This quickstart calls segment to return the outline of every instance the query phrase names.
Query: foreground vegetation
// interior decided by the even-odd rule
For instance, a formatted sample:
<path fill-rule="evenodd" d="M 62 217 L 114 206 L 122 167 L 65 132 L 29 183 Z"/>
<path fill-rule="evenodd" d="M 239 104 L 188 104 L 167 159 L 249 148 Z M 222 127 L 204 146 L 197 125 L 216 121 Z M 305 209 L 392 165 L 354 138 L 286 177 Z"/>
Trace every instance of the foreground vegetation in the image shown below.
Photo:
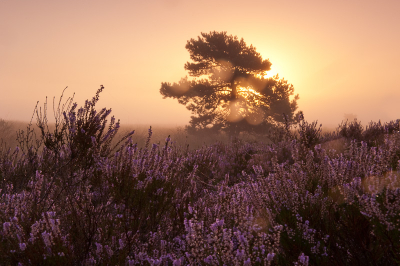
<path fill-rule="evenodd" d="M 32 126 L 18 133 L 18 148 L 10 149 L 4 144 L 0 151 L 0 261 L 5 265 L 398 265 L 400 261 L 400 192 L 398 174 L 400 155 L 399 122 L 371 123 L 365 129 L 357 121 L 342 123 L 335 132 L 323 134 L 316 123 L 308 123 L 301 116 L 297 125 L 283 124 L 268 133 L 272 143 L 248 142 L 235 138 L 229 143 L 219 143 L 192 150 L 174 144 L 169 137 L 161 145 L 152 143 L 152 131 L 150 127 L 146 142 L 141 147 L 133 141 L 133 131 L 114 142 L 120 126 L 113 117 L 107 123 L 111 111 L 107 109 L 95 110 L 101 88 L 94 98 L 79 109 L 70 99 L 64 104 L 59 103 L 54 127 L 50 129 L 47 124 L 46 105 L 43 111 L 37 110 L 37 138 Z"/>

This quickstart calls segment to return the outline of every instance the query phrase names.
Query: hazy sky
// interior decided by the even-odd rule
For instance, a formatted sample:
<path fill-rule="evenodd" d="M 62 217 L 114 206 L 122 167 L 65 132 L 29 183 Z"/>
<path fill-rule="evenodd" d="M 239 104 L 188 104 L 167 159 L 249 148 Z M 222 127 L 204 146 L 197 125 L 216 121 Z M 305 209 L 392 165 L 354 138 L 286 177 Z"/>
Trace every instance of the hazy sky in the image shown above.
<path fill-rule="evenodd" d="M 124 123 L 184 125 L 190 120 L 190 112 L 176 101 L 162 98 L 159 92 L 161 82 L 176 82 L 187 75 L 183 66 L 190 58 L 185 46 L 188 39 L 197 37 L 201 32 L 224 31 L 244 39 L 248 45 L 253 44 L 265 59 L 269 58 L 272 63 L 272 74 L 278 73 L 294 85 L 295 93 L 300 94 L 299 110 L 303 110 L 307 121 L 318 120 L 325 125 L 337 125 L 343 118 L 345 113 L 353 113 L 363 122 L 400 118 L 400 0 L 345 0 L 323 1 L 319 0 L 239 1 L 204 0 L 200 1 L 160 1 L 47 0 L 0 0 L 0 118 L 14 120 L 29 120 L 37 100 L 43 103 L 47 95 L 52 102 L 53 96 L 59 97 L 63 89 L 67 86 L 66 96 L 71 96 L 75 91 L 78 104 L 92 97 L 101 84 L 105 86 L 98 107 L 112 107 L 114 116 Z"/>

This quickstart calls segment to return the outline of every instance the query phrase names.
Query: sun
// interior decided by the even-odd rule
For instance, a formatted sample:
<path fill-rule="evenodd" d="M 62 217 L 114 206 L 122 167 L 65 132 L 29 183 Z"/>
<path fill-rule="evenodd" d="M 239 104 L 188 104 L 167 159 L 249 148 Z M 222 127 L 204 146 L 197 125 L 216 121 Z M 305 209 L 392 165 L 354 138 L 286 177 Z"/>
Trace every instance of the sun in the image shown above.
<path fill-rule="evenodd" d="M 278 64 L 274 64 L 271 66 L 271 70 L 265 72 L 264 78 L 270 78 L 275 76 L 280 73 L 281 73 L 280 68 Z"/>
<path fill-rule="evenodd" d="M 276 65 L 273 65 L 269 71 L 266 71 L 262 74 L 257 74 L 256 77 L 261 78 L 268 78 L 275 77 L 275 76 L 280 74 L 281 73 L 280 68 L 280 67 Z"/>

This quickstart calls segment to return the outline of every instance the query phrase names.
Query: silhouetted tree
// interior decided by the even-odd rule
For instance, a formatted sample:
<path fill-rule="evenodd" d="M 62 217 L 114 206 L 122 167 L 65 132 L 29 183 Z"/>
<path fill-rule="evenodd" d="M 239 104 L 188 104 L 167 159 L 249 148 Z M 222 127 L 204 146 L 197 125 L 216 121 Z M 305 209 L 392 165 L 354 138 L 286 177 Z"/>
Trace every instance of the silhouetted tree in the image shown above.
<path fill-rule="evenodd" d="M 350 113 L 352 114 L 346 114 L 348 113 L 344 114 L 344 120 L 347 120 L 351 122 L 352 121 L 357 120 L 357 115 Z"/>
<path fill-rule="evenodd" d="M 225 32 L 202 33 L 197 39 L 191 39 L 187 42 L 186 47 L 190 54 L 191 62 L 187 62 L 184 67 L 192 78 L 184 77 L 177 83 L 162 82 L 160 91 L 164 99 L 168 97 L 177 99 L 179 103 L 185 105 L 192 113 L 190 124 L 186 129 L 190 132 L 196 132 L 200 130 L 215 131 L 223 130 L 235 135 L 242 131 L 262 131 L 274 124 L 284 121 L 283 112 L 289 120 L 293 120 L 297 104 L 298 95 L 290 99 L 294 92 L 293 86 L 283 79 L 279 79 L 278 75 L 271 78 L 264 77 L 271 66 L 270 60 L 263 60 L 261 56 L 252 45 L 247 46 L 243 39 L 239 40 L 236 36 L 229 35 Z"/>

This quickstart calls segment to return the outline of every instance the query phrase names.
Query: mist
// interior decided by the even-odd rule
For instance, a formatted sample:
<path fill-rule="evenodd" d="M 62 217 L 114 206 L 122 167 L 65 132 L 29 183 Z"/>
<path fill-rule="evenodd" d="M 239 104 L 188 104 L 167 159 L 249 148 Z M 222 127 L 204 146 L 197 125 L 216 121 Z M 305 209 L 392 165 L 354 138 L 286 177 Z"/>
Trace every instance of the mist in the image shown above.
<path fill-rule="evenodd" d="M 364 1 L 362 9 L 358 4 L 348 2 L 324 3 L 317 1 L 275 3 L 250 1 L 245 7 L 237 2 L 206 2 L 199 6 L 194 3 L 181 1 L 131 2 L 120 1 L 112 5 L 102 0 L 94 5 L 77 1 L 67 2 L 42 1 L 38 2 L 1 1 L 0 6 L 0 59 L 0 118 L 8 120 L 29 121 L 37 101 L 41 107 L 47 98 L 50 104 L 54 96 L 56 100 L 67 85 L 66 95 L 71 96 L 75 93 L 75 99 L 81 106 L 85 99 L 90 99 L 101 84 L 105 86 L 99 105 L 113 109 L 114 116 L 123 124 L 164 125 L 175 127 L 187 125 L 191 115 L 190 111 L 172 99 L 163 99 L 159 92 L 161 82 L 175 82 L 188 75 L 183 66 L 190 58 L 184 47 L 187 41 L 203 32 L 217 30 L 243 37 L 246 42 L 253 45 L 262 56 L 272 62 L 271 75 L 277 73 L 294 85 L 295 94 L 299 93 L 298 109 L 304 112 L 306 120 L 317 121 L 325 126 L 336 126 L 344 119 L 346 114 L 354 114 L 361 122 L 394 120 L 399 118 L 398 101 L 400 97 L 400 82 L 398 78 L 400 55 L 400 36 L 398 32 L 400 3 L 396 1 Z M 268 10 L 268 20 L 264 10 Z"/>

